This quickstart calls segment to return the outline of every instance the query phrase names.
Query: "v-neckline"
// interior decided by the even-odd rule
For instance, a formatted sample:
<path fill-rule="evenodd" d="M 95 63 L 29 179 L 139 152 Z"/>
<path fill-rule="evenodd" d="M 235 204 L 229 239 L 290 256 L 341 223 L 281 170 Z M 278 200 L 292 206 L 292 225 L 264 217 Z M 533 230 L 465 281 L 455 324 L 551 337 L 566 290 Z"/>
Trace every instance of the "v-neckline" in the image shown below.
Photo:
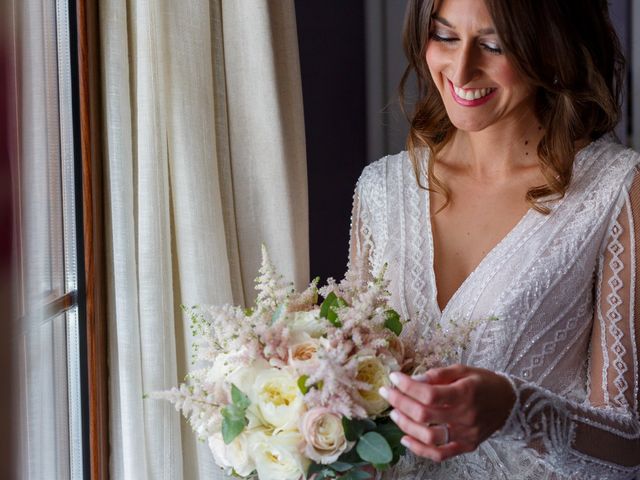
<path fill-rule="evenodd" d="M 437 312 L 440 319 L 446 319 L 445 314 L 448 313 L 468 284 L 473 280 L 489 261 L 493 257 L 515 236 L 519 233 L 523 225 L 530 217 L 538 212 L 531 207 L 525 212 L 519 220 L 502 238 L 498 243 L 485 254 L 477 265 L 458 287 L 451 296 L 444 307 L 441 307 L 438 301 L 438 286 L 435 271 L 435 254 L 433 234 L 433 225 L 431 215 L 431 204 L 430 191 L 427 189 L 420 189 L 426 197 L 427 236 L 429 244 L 430 261 L 428 272 L 430 279 L 434 307 Z M 572 183 L 577 182 L 577 174 L 576 170 L 582 162 L 585 154 L 602 141 L 608 137 L 606 135 L 596 140 L 592 141 L 577 151 L 574 156 Z M 568 189 L 564 196 L 559 200 L 557 205 L 564 203 L 569 192 Z M 423 184 L 429 186 L 428 178 L 422 171 Z M 430 157 L 425 160 L 430 161 Z"/>
<path fill-rule="evenodd" d="M 478 271 L 486 264 L 489 258 L 495 256 L 495 252 L 502 248 L 505 243 L 519 231 L 521 226 L 530 215 L 534 212 L 534 208 L 529 208 L 520 218 L 516 224 L 484 255 L 475 267 L 465 278 L 450 297 L 444 307 L 441 307 L 438 301 L 438 287 L 435 270 L 435 252 L 433 232 L 433 224 L 431 216 L 431 202 L 430 193 L 427 189 L 424 193 L 426 197 L 427 232 L 430 252 L 430 262 L 429 269 L 434 305 L 440 318 L 445 318 L 444 316 L 467 285 L 476 276 Z"/>

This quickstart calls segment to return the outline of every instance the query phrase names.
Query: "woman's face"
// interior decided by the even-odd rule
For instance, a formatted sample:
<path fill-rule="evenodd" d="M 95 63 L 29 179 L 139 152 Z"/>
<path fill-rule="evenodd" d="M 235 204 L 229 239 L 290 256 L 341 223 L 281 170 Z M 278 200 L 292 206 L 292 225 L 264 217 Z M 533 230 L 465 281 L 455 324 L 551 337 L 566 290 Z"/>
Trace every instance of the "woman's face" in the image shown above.
<path fill-rule="evenodd" d="M 458 129 L 471 132 L 480 131 L 491 126 L 504 125 L 505 121 L 521 121 L 533 114 L 534 90 L 507 60 L 494 29 L 491 17 L 483 0 L 442 0 L 437 2 L 431 21 L 431 30 L 426 51 L 426 60 L 433 80 L 439 91 L 452 124 Z"/>

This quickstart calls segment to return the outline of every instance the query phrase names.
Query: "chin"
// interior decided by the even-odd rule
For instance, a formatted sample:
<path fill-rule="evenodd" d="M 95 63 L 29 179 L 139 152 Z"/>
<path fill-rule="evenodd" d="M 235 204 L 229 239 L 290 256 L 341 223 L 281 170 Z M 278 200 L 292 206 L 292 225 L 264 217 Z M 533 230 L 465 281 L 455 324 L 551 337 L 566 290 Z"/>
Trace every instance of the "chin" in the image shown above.
<path fill-rule="evenodd" d="M 449 116 L 451 122 L 454 127 L 458 130 L 469 132 L 478 132 L 483 130 L 490 125 L 485 121 L 479 121 L 475 119 L 466 119 L 456 118 L 452 116 Z"/>

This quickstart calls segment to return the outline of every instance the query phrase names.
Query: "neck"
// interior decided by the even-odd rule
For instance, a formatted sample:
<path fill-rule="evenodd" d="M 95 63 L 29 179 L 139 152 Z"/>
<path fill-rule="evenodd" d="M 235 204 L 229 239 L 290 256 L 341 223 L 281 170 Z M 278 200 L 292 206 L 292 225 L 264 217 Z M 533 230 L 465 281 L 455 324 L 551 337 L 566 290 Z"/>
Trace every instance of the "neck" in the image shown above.
<path fill-rule="evenodd" d="M 449 152 L 455 152 L 448 160 L 452 165 L 465 171 L 468 175 L 478 179 L 491 180 L 500 180 L 511 178 L 515 171 L 538 166 L 537 145 L 545 133 L 533 114 L 523 116 L 522 121 L 493 126 L 477 132 L 456 131 Z"/>

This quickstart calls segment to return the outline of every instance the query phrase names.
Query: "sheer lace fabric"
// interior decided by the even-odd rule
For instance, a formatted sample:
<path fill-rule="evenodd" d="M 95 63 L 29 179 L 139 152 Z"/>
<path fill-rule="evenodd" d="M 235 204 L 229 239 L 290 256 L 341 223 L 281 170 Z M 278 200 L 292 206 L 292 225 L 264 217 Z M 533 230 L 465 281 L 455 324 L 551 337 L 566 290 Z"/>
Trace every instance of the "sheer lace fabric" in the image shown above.
<path fill-rule="evenodd" d="M 640 292 L 638 286 L 640 227 L 640 156 L 604 137 L 579 152 L 575 159 L 573 180 L 565 198 L 551 204 L 552 213 L 545 216 L 531 209 L 505 238 L 489 253 L 455 293 L 442 313 L 437 306 L 428 193 L 419 188 L 407 153 L 386 157 L 365 168 L 358 182 L 354 198 L 349 264 L 350 268 L 367 279 L 387 262 L 394 307 L 412 320 L 403 333 L 408 342 L 425 334 L 438 323 L 446 330 L 452 319 L 459 323 L 497 316 L 499 321 L 482 323 L 474 332 L 469 347 L 460 353 L 460 362 L 496 371 L 510 380 L 518 399 L 504 427 L 474 451 L 438 464 L 408 454 L 384 479 L 506 478 L 511 479 L 632 479 L 640 470 L 640 434 L 638 352 L 640 337 Z"/>

